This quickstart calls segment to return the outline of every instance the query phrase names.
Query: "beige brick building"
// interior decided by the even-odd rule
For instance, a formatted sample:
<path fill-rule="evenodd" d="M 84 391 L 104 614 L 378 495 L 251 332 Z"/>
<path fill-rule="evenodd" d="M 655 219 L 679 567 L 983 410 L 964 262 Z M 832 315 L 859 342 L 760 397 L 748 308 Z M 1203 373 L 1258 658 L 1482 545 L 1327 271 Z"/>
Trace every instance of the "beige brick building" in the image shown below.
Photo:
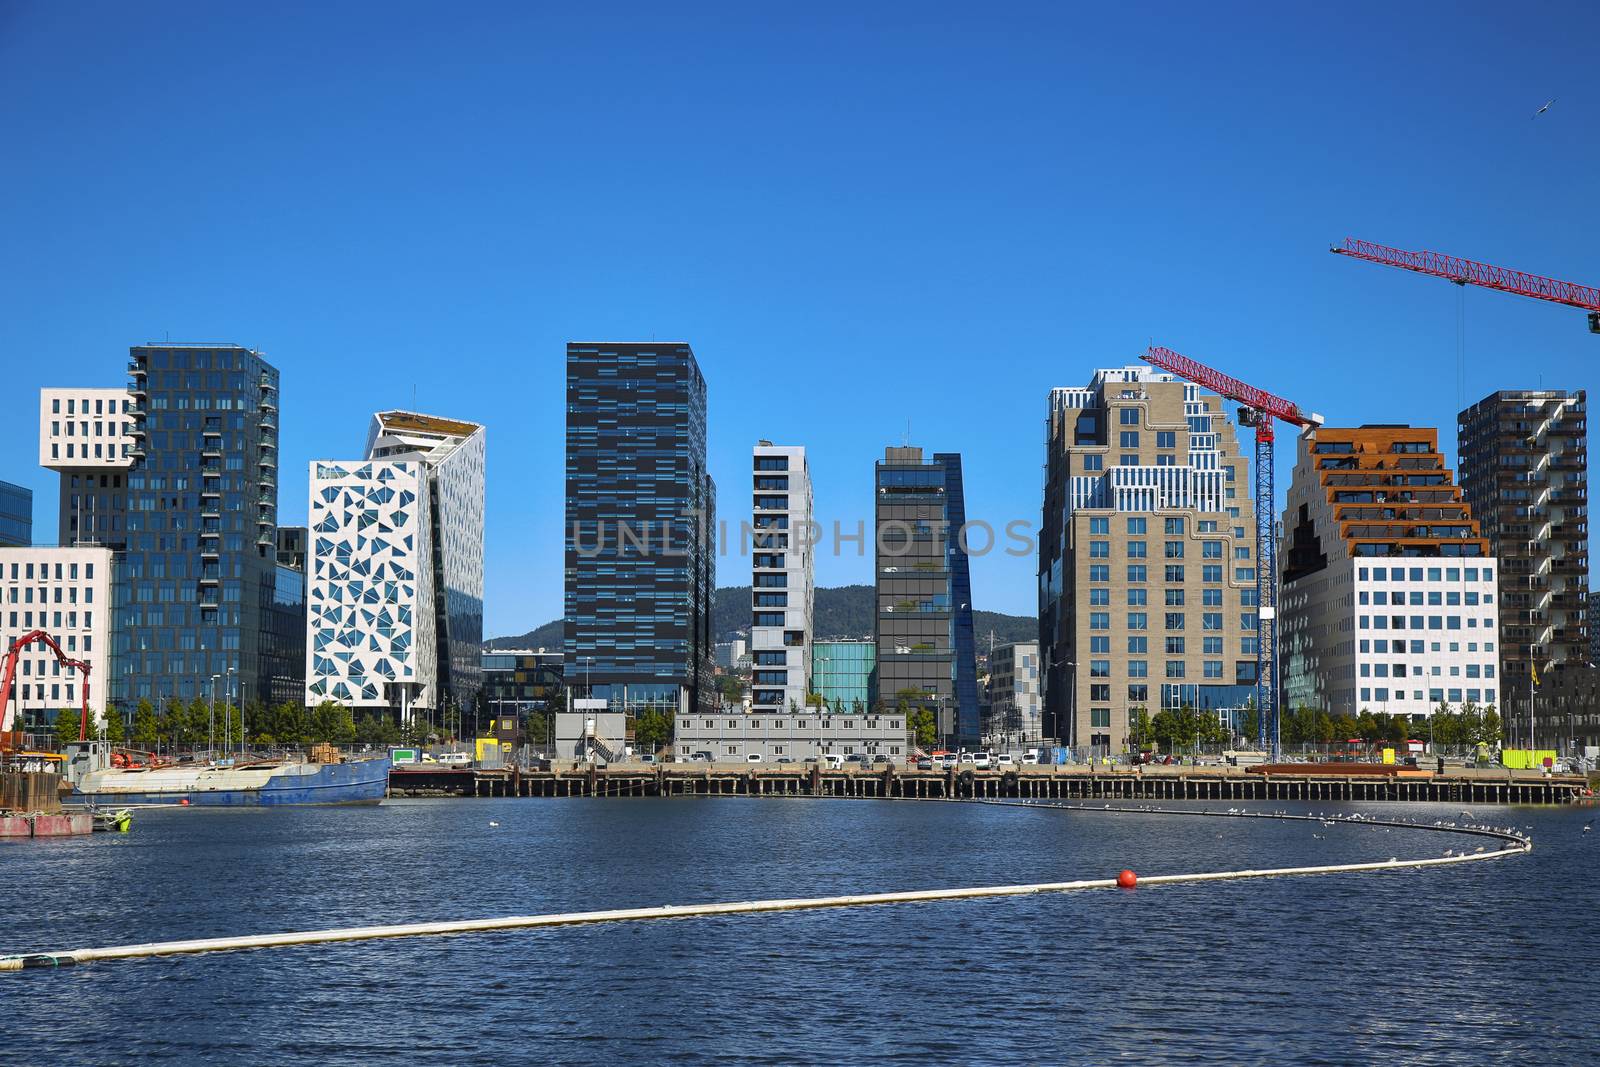
<path fill-rule="evenodd" d="M 1139 366 L 1097 371 L 1088 387 L 1052 390 L 1046 426 L 1046 479 L 1039 576 L 1045 732 L 1078 750 L 1121 751 L 1126 745 L 1131 712 L 1189 705 L 1235 719 L 1255 691 L 1257 654 L 1256 553 L 1249 464 L 1221 399 L 1155 368 Z"/>

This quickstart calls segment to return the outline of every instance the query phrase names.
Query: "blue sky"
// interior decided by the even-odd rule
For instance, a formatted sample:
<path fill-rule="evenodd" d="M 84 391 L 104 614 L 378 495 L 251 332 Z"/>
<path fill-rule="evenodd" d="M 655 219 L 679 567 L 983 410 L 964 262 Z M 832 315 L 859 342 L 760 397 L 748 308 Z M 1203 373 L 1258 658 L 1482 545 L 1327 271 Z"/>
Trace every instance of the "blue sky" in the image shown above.
<path fill-rule="evenodd" d="M 371 411 L 403 405 L 489 425 L 486 632 L 516 633 L 560 614 L 564 342 L 570 339 L 689 339 L 709 380 L 711 457 L 725 516 L 739 517 L 751 446 L 759 437 L 810 447 L 819 516 L 851 525 L 870 510 L 872 460 L 900 440 L 964 454 L 969 516 L 1038 521 L 1045 399 L 1050 386 L 1084 383 L 1094 367 L 1129 363 L 1154 339 L 1342 422 L 1438 424 L 1453 449 L 1455 412 L 1495 387 L 1594 387 L 1600 347 L 1579 312 L 1348 261 L 1326 251 L 1344 235 L 1448 252 L 1591 284 L 1597 281 L 1596 5 L 1380 4 L 1301 12 L 1258 5 L 767 5 L 65 4 L 0 1 L 0 354 L 0 477 L 34 488 L 36 517 L 54 515 L 54 478 L 35 466 L 38 386 L 119 384 L 127 345 L 153 339 L 224 340 L 260 347 L 283 372 L 282 520 L 304 519 L 308 459 L 359 455 Z M 1032 613 L 1035 562 L 994 554 L 973 563 L 977 607 Z M 819 585 L 870 581 L 870 560 L 853 555 L 819 561 Z M 1457 311 L 1464 302 L 1465 389 L 1457 386 Z M 746 561 L 725 558 L 720 584 L 747 583 Z"/>

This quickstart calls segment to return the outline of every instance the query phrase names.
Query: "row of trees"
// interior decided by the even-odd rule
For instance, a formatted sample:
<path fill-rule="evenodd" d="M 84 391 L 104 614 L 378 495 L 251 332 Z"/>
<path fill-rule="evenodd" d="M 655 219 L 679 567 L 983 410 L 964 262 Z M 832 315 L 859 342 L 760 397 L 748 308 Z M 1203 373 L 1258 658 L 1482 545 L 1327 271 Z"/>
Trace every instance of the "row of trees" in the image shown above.
<path fill-rule="evenodd" d="M 1327 743 L 1357 738 L 1371 742 L 1399 743 L 1411 739 L 1446 746 L 1501 745 L 1504 725 L 1494 705 L 1480 706 L 1469 700 L 1457 709 L 1442 701 L 1428 718 L 1414 723 L 1409 716 L 1364 711 L 1353 717 L 1347 714 L 1332 717 L 1325 711 L 1302 706 L 1282 711 L 1280 717 L 1280 739 L 1288 744 Z M 1253 716 L 1248 716 L 1246 736 L 1256 737 Z"/>
<path fill-rule="evenodd" d="M 146 749 L 199 746 L 214 742 L 219 748 L 248 739 L 250 744 L 272 747 L 327 742 L 338 744 L 364 743 L 376 746 L 415 743 L 425 740 L 426 724 L 414 730 L 394 723 L 386 716 L 368 712 L 356 719 L 349 708 L 330 700 L 309 709 L 290 701 L 275 705 L 250 704 L 241 715 L 238 707 L 197 699 L 187 703 L 173 697 L 158 709 L 148 700 L 141 701 L 127 721 L 113 712 L 102 722 L 91 719 L 90 737 Z M 56 741 L 63 744 L 79 740 L 81 712 L 62 708 L 54 721 Z"/>

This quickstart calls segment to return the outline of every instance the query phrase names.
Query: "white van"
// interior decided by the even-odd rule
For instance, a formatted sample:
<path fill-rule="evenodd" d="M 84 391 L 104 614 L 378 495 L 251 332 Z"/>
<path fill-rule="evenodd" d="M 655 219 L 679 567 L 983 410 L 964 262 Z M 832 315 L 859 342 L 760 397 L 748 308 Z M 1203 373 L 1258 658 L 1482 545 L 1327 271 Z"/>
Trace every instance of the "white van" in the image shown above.
<path fill-rule="evenodd" d="M 823 753 L 820 759 L 827 768 L 835 770 L 842 769 L 844 761 L 843 755 L 834 753 Z"/>
<path fill-rule="evenodd" d="M 466 752 L 454 751 L 439 754 L 437 761 L 440 765 L 459 767 L 465 767 L 470 765 L 472 761 L 471 755 Z"/>
<path fill-rule="evenodd" d="M 745 758 L 747 763 L 753 764 L 763 762 L 763 758 L 762 754 L 753 752 L 747 754 Z"/>

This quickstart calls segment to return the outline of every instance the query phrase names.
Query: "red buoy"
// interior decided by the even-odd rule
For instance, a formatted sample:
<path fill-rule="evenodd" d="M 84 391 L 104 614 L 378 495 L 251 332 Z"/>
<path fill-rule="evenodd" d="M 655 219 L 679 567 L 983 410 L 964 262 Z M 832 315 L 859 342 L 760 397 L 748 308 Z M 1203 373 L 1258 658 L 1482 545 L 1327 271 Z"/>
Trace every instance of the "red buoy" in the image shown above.
<path fill-rule="evenodd" d="M 180 806 L 186 806 L 190 804 L 189 798 L 185 797 L 180 799 Z"/>
<path fill-rule="evenodd" d="M 1127 889 L 1133 889 L 1137 884 L 1137 876 L 1132 870 L 1124 869 L 1117 876 L 1117 885 L 1122 888 Z"/>

